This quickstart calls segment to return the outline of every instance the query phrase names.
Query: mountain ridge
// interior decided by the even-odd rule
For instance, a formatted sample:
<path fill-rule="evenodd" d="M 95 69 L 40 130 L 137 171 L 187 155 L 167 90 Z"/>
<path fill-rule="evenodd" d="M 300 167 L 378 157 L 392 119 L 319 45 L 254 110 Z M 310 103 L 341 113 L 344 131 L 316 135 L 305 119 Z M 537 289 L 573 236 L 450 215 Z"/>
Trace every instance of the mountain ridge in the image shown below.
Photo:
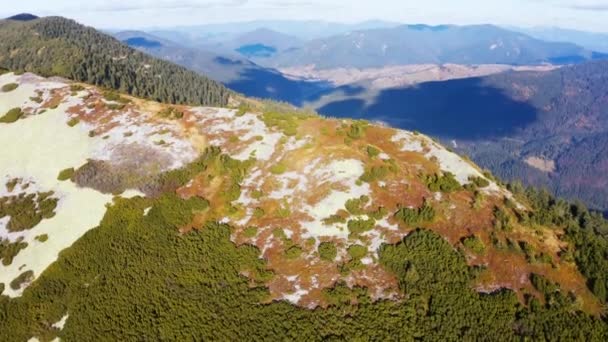
<path fill-rule="evenodd" d="M 513 64 L 517 65 L 551 63 L 563 64 L 606 57 L 570 43 L 544 42 L 517 32 L 509 31 L 493 25 L 470 25 L 466 26 L 442 25 L 436 27 L 425 25 L 402 25 L 394 28 L 357 31 L 343 35 L 309 41 L 302 48 L 279 55 L 268 65 L 280 66 L 313 65 L 320 69 L 340 67 L 355 67 L 364 68 L 393 65 L 436 63 L 475 64 Z"/>
<path fill-rule="evenodd" d="M 208 104 L 225 105 L 231 94 L 224 86 L 177 65 L 147 56 L 94 29 L 81 25 L 74 21 L 60 17 L 48 17 L 27 21 L 19 21 L 5 20 L 0 22 L 0 49 L 1 55 L 0 66 L 8 69 L 37 72 L 41 74 L 61 76 L 102 86 L 157 100 L 176 103 Z"/>

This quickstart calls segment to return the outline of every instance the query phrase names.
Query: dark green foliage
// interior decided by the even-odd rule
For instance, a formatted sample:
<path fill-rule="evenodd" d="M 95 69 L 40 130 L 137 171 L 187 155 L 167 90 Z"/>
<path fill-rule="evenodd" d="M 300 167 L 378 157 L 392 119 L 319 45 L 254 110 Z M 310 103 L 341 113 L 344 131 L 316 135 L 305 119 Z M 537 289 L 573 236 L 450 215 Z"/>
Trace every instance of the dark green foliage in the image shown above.
<path fill-rule="evenodd" d="M 38 96 L 34 97 L 30 97 L 30 100 L 39 104 L 41 104 L 43 101 L 42 97 Z"/>
<path fill-rule="evenodd" d="M 29 245 L 21 239 L 15 242 L 11 242 L 5 239 L 0 239 L 0 259 L 5 266 L 12 264 L 13 258 L 18 255 L 19 252 L 24 249 Z"/>
<path fill-rule="evenodd" d="M 346 204 L 345 202 L 345 207 L 348 212 L 353 215 L 360 215 L 364 214 L 364 212 L 363 208 L 369 201 L 370 200 L 368 196 L 363 195 L 360 198 L 347 200 Z"/>
<path fill-rule="evenodd" d="M 326 225 L 333 225 L 339 223 L 345 223 L 347 219 L 340 215 L 334 214 L 329 217 L 324 219 L 323 222 Z"/>
<path fill-rule="evenodd" d="M 20 119 L 23 115 L 22 109 L 17 107 L 10 110 L 4 115 L 0 118 L 0 123 L 11 123 L 15 122 Z"/>
<path fill-rule="evenodd" d="M 367 212 L 367 215 L 372 218 L 376 220 L 380 220 L 389 214 L 388 210 L 386 208 L 382 207 L 377 207 L 379 208 L 374 211 L 371 211 Z"/>
<path fill-rule="evenodd" d="M 11 281 L 10 284 L 11 289 L 16 290 L 20 289 L 22 285 L 23 284 L 29 282 L 33 279 L 34 273 L 33 271 L 29 270 L 22 273 L 16 278 Z"/>
<path fill-rule="evenodd" d="M 395 213 L 394 217 L 409 226 L 415 226 L 422 223 L 431 222 L 435 217 L 435 210 L 425 201 L 422 207 L 418 208 L 401 208 Z"/>
<path fill-rule="evenodd" d="M 462 242 L 465 247 L 471 251 L 477 254 L 481 254 L 483 253 L 485 249 L 485 245 L 483 243 L 478 237 L 474 236 L 468 236 L 470 237 L 463 238 Z"/>
<path fill-rule="evenodd" d="M 330 242 L 323 242 L 319 244 L 318 251 L 319 255 L 322 260 L 331 261 L 332 261 L 336 258 L 337 254 L 337 248 L 334 243 Z"/>
<path fill-rule="evenodd" d="M 69 312 L 68 322 L 58 336 L 64 340 L 297 340 L 316 341 L 339 340 L 410 340 L 414 337 L 426 340 L 485 340 L 558 339 L 602 341 L 608 332 L 604 322 L 565 307 L 539 307 L 532 312 L 521 306 L 513 293 L 506 291 L 486 295 L 477 293 L 470 287 L 471 273 L 463 257 L 438 235 L 428 231 L 416 231 L 394 246 L 384 245 L 380 251 L 380 262 L 395 274 L 407 298 L 401 301 L 372 301 L 366 290 L 338 284 L 324 292 L 331 307 L 317 310 L 298 308 L 284 302 L 261 303 L 268 299 L 268 291 L 259 285 L 271 276 L 254 246 L 236 247 L 230 240 L 230 227 L 211 223 L 183 236 L 173 227 L 190 218 L 197 206 L 172 195 L 157 199 L 119 199 L 110 207 L 101 223 L 60 255 L 59 260 L 48 268 L 19 298 L 0 297 L 0 341 L 28 340 L 32 335 L 51 340 L 59 333 L 47 323 L 57 321 Z M 245 271 L 253 277 L 253 282 L 240 275 Z M 151 206 L 150 214 L 143 216 L 143 210 Z M 358 267 L 355 262 L 347 266 L 350 270 Z M 161 214 L 168 212 L 181 213 L 174 215 Z"/>
<path fill-rule="evenodd" d="M 279 163 L 274 165 L 270 168 L 270 172 L 276 175 L 279 175 L 284 173 L 288 170 L 287 169 L 286 165 L 282 163 Z"/>
<path fill-rule="evenodd" d="M 480 177 L 469 177 L 469 181 L 476 187 L 474 188 L 484 188 L 489 186 L 490 184 L 490 183 L 486 178 Z"/>
<path fill-rule="evenodd" d="M 36 236 L 35 239 L 40 242 L 44 243 L 44 242 L 48 241 L 48 234 L 41 234 L 43 235 Z"/>
<path fill-rule="evenodd" d="M 359 245 L 351 245 L 348 249 L 348 253 L 351 258 L 354 259 L 360 259 L 364 257 L 367 253 L 367 248 L 363 246 Z"/>
<path fill-rule="evenodd" d="M 265 125 L 270 128 L 274 127 L 278 129 L 283 132 L 287 136 L 296 136 L 299 124 L 298 121 L 307 117 L 306 115 L 302 115 L 280 112 L 271 111 L 267 111 L 263 113 L 261 118 Z"/>
<path fill-rule="evenodd" d="M 436 192 L 442 192 L 447 193 L 457 191 L 463 189 L 459 182 L 455 179 L 453 174 L 449 172 L 445 172 L 440 175 L 436 174 L 423 176 L 423 181 L 431 191 Z"/>
<path fill-rule="evenodd" d="M 184 115 L 184 113 L 173 107 L 167 107 L 158 113 L 159 116 L 163 118 L 175 120 L 176 119 L 182 119 Z"/>
<path fill-rule="evenodd" d="M 80 122 L 81 121 L 77 118 L 72 118 L 68 121 L 67 125 L 71 127 L 73 127 L 79 124 Z"/>
<path fill-rule="evenodd" d="M 604 302 L 608 301 L 607 291 L 608 287 L 608 241 L 604 230 L 606 226 L 605 220 L 598 215 L 600 214 L 593 215 L 585 211 L 580 213 L 579 219 L 579 223 L 572 222 L 566 232 L 566 236 L 575 247 L 574 259 L 579 269 L 588 281 L 588 286 L 597 297 Z"/>
<path fill-rule="evenodd" d="M 378 156 L 379 155 L 381 151 L 375 147 L 370 145 L 368 145 L 366 149 L 366 151 L 368 155 L 370 158 L 374 158 Z"/>
<path fill-rule="evenodd" d="M 391 171 L 389 166 L 383 165 L 381 166 L 375 166 L 369 169 L 368 168 L 360 178 L 360 180 L 364 182 L 371 183 L 376 181 L 380 181 L 387 177 Z"/>
<path fill-rule="evenodd" d="M 245 237 L 250 238 L 252 238 L 256 236 L 259 228 L 251 226 L 245 229 L 244 232 Z"/>
<path fill-rule="evenodd" d="M 237 117 L 240 117 L 244 115 L 251 110 L 251 109 L 249 105 L 245 103 L 241 103 L 239 106 L 237 111 L 236 114 Z"/>
<path fill-rule="evenodd" d="M 139 52 L 100 32 L 67 19 L 56 17 L 48 17 L 25 22 L 9 21 L 0 21 L 0 55 L 5 57 L 0 63 L 3 67 L 13 70 L 24 70 L 47 76 L 62 76 L 77 81 L 112 89 L 139 97 L 167 103 L 181 104 L 226 106 L 231 92 L 218 83 L 184 68 Z"/>
<path fill-rule="evenodd" d="M 349 129 L 346 134 L 349 138 L 354 140 L 362 138 L 365 134 L 365 130 L 367 127 L 367 123 L 362 121 L 358 121 L 351 124 Z"/>
<path fill-rule="evenodd" d="M 285 253 L 286 258 L 291 260 L 296 259 L 302 254 L 302 248 L 298 246 L 292 246 L 286 250 Z"/>
<path fill-rule="evenodd" d="M 73 84 L 71 85 L 70 86 L 70 91 L 73 92 L 78 92 L 86 89 L 81 85 L 77 84 Z"/>
<path fill-rule="evenodd" d="M 1 89 L 2 92 L 10 92 L 18 88 L 19 85 L 15 83 L 8 83 L 10 84 L 5 84 Z"/>
<path fill-rule="evenodd" d="M 52 197 L 52 192 L 29 194 L 22 193 L 14 196 L 0 197 L 0 218 L 11 216 L 6 227 L 9 232 L 18 232 L 31 229 L 37 225 L 44 219 L 52 218 L 55 214 L 54 210 L 57 208 L 58 199 Z"/>
<path fill-rule="evenodd" d="M 504 209 L 500 207 L 495 207 L 494 210 L 494 219 L 493 221 L 494 229 L 510 232 L 513 229 L 511 216 Z"/>
<path fill-rule="evenodd" d="M 347 226 L 351 234 L 354 235 L 360 234 L 369 231 L 373 229 L 375 225 L 375 220 L 372 218 L 370 218 L 366 220 L 361 219 L 349 220 L 347 224 Z"/>
<path fill-rule="evenodd" d="M 116 102 L 116 104 L 106 104 L 107 107 L 116 106 L 115 108 L 122 109 L 127 104 L 131 102 L 131 101 L 126 98 L 122 97 L 119 93 L 114 90 L 107 90 L 102 93 L 105 100 L 109 102 Z"/>
<path fill-rule="evenodd" d="M 14 178 L 7 181 L 6 186 L 6 188 L 8 192 L 12 192 L 15 189 L 16 185 L 20 183 L 20 179 L 16 178 Z"/>
<path fill-rule="evenodd" d="M 66 181 L 72 179 L 73 175 L 74 177 L 75 172 L 74 168 L 69 168 L 61 171 L 60 172 L 58 175 L 57 179 L 60 181 Z"/>

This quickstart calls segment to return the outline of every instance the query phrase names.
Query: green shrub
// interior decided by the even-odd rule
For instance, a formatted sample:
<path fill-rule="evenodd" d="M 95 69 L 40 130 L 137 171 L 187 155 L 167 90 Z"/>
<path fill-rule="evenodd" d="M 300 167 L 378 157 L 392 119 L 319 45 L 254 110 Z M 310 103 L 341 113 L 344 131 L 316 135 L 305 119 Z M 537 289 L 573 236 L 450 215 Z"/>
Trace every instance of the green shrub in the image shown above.
<path fill-rule="evenodd" d="M 54 192 L 45 192 L 47 193 L 28 194 L 22 193 L 16 196 L 0 197 L 0 219 L 9 215 L 10 219 L 6 226 L 8 232 L 18 232 L 31 229 L 40 223 L 43 219 L 47 219 L 54 216 L 58 201 L 58 199 L 51 197 Z"/>
<path fill-rule="evenodd" d="M 237 111 L 235 115 L 238 117 L 240 117 L 244 115 L 248 112 L 252 110 L 251 109 L 249 105 L 245 103 L 241 103 L 239 106 Z"/>
<path fill-rule="evenodd" d="M 17 277 L 10 282 L 10 285 L 11 289 L 15 290 L 19 290 L 23 284 L 32 281 L 33 277 L 34 277 L 34 273 L 31 269 L 27 271 L 22 273 Z"/>
<path fill-rule="evenodd" d="M 323 242 L 319 244 L 318 251 L 319 255 L 321 259 L 327 261 L 334 261 L 337 255 L 337 248 L 334 243 L 330 242 Z"/>
<path fill-rule="evenodd" d="M 71 84 L 70 87 L 70 91 L 73 92 L 77 92 L 85 90 L 85 89 L 82 85 L 76 84 Z"/>
<path fill-rule="evenodd" d="M 301 247 L 297 246 L 292 246 L 285 251 L 285 254 L 286 258 L 292 260 L 297 258 L 301 255 L 303 251 Z"/>
<path fill-rule="evenodd" d="M 6 84 L 1 88 L 2 92 L 10 92 L 18 88 L 19 86 L 18 84 L 14 83 L 8 83 L 10 84 Z"/>
<path fill-rule="evenodd" d="M 374 158 L 378 156 L 379 155 L 381 151 L 375 147 L 370 145 L 368 145 L 366 149 L 367 153 L 370 158 Z"/>
<path fill-rule="evenodd" d="M 477 254 L 481 254 L 483 253 L 485 249 L 485 245 L 483 243 L 478 237 L 474 236 L 468 236 L 470 237 L 463 238 L 462 241 L 463 245 L 468 249 Z"/>
<path fill-rule="evenodd" d="M 43 243 L 47 241 L 48 241 L 48 234 L 41 234 L 43 235 L 36 236 L 35 239 L 40 242 Z"/>
<path fill-rule="evenodd" d="M 388 215 L 388 211 L 386 208 L 382 207 L 378 207 L 376 210 L 367 212 L 367 215 L 372 218 L 376 220 L 380 220 L 386 216 Z"/>
<path fill-rule="evenodd" d="M 493 210 L 494 216 L 493 225 L 496 230 L 504 231 L 509 232 L 513 230 L 512 220 L 511 216 L 503 209 L 497 206 Z"/>
<path fill-rule="evenodd" d="M 265 211 L 261 208 L 257 207 L 254 209 L 253 216 L 253 217 L 258 218 L 258 219 L 263 217 L 265 215 Z"/>
<path fill-rule="evenodd" d="M 348 253 L 352 259 L 356 259 L 357 260 L 362 258 L 366 256 L 368 251 L 366 247 L 359 245 L 351 245 L 348 249 Z"/>
<path fill-rule="evenodd" d="M 118 104 L 114 103 L 106 103 L 105 106 L 108 110 L 121 110 L 125 108 L 125 104 L 119 103 Z"/>
<path fill-rule="evenodd" d="M 252 238 L 256 236 L 259 228 L 252 226 L 245 228 L 244 233 L 245 237 L 250 238 Z"/>
<path fill-rule="evenodd" d="M 334 214 L 327 218 L 323 219 L 323 223 L 326 225 L 332 225 L 340 223 L 345 223 L 346 221 L 346 219 L 340 215 Z"/>
<path fill-rule="evenodd" d="M 375 181 L 380 181 L 387 177 L 389 175 L 390 171 L 390 167 L 385 165 L 381 165 L 383 166 L 375 166 L 370 169 L 367 169 L 364 173 L 360 178 L 360 180 L 364 182 L 371 183 Z"/>
<path fill-rule="evenodd" d="M 469 176 L 469 181 L 477 188 L 484 188 L 489 186 L 490 184 L 490 183 L 486 178 L 482 177 L 477 177 L 471 176 L 470 178 Z"/>
<path fill-rule="evenodd" d="M 67 122 L 69 123 L 67 123 L 69 127 L 73 127 L 79 124 L 80 122 L 81 121 L 77 118 L 72 118 Z"/>
<path fill-rule="evenodd" d="M 442 175 L 434 174 L 423 177 L 423 180 L 429 189 L 434 192 L 442 192 L 447 193 L 457 191 L 462 189 L 461 184 L 457 181 L 452 173 L 448 172 L 444 172 Z"/>
<path fill-rule="evenodd" d="M 350 199 L 345 203 L 345 207 L 348 212 L 353 215 L 360 215 L 364 214 L 364 212 L 363 208 L 369 201 L 370 200 L 368 196 L 362 195 L 360 198 L 356 199 Z"/>
<path fill-rule="evenodd" d="M 0 123 L 11 123 L 15 122 L 20 119 L 23 115 L 24 114 L 21 109 L 17 107 L 12 109 L 7 112 L 4 116 L 0 117 Z"/>
<path fill-rule="evenodd" d="M 5 184 L 8 192 L 12 192 L 16 187 L 18 183 L 19 184 L 21 180 L 18 178 L 15 178 L 8 180 L 6 184 Z"/>
<path fill-rule="evenodd" d="M 401 208 L 394 214 L 395 218 L 401 221 L 410 226 L 414 226 L 421 223 L 430 222 L 434 219 L 435 215 L 435 210 L 425 201 L 422 207 L 418 208 Z"/>
<path fill-rule="evenodd" d="M 8 241 L 10 240 L 0 239 L 0 259 L 5 267 L 6 266 L 11 265 L 14 257 L 18 255 L 21 250 L 25 249 L 29 244 L 20 240 L 13 242 Z"/>
<path fill-rule="evenodd" d="M 366 220 L 359 219 L 353 220 L 349 220 L 347 224 L 347 226 L 351 234 L 355 235 L 363 233 L 372 230 L 375 226 L 375 220 L 372 218 L 370 218 Z"/>
<path fill-rule="evenodd" d="M 159 116 L 166 119 L 170 119 L 173 120 L 178 119 L 182 119 L 184 115 L 184 112 L 180 111 L 174 107 L 167 107 L 159 112 L 158 115 Z"/>
<path fill-rule="evenodd" d="M 69 168 L 61 171 L 60 172 L 58 175 L 57 179 L 60 181 L 64 181 L 71 180 L 73 177 L 75 173 L 75 169 L 73 168 Z"/>
<path fill-rule="evenodd" d="M 104 91 L 102 95 L 106 101 L 117 102 L 117 103 L 126 104 L 132 102 L 128 99 L 123 97 L 117 92 L 113 90 L 106 90 L 108 91 Z"/>
<path fill-rule="evenodd" d="M 286 165 L 282 163 L 279 163 L 274 165 L 270 168 L 270 172 L 273 174 L 278 175 L 285 173 L 287 169 Z"/>
<path fill-rule="evenodd" d="M 42 97 L 38 96 L 34 97 L 30 97 L 30 100 L 39 104 L 41 104 L 43 101 Z"/>
<path fill-rule="evenodd" d="M 277 112 L 265 112 L 261 118 L 268 128 L 272 128 L 273 127 L 277 128 L 281 131 L 287 136 L 296 136 L 299 125 L 298 121 L 299 119 L 298 115 L 294 114 L 281 113 Z"/>
<path fill-rule="evenodd" d="M 365 131 L 367 127 L 367 123 L 358 121 L 351 124 L 349 129 L 347 133 L 348 138 L 355 140 L 361 138 L 365 135 Z"/>

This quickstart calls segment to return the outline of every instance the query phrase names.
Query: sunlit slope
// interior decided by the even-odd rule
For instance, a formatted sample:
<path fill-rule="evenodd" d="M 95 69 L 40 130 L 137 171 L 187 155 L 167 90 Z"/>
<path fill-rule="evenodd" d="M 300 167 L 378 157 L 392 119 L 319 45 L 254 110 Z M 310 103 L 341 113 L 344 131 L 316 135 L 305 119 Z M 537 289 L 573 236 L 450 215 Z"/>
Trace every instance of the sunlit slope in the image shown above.
<path fill-rule="evenodd" d="M 10 73 L 0 76 L 0 139 L 5 149 L 1 156 L 0 222 L 3 294 L 13 298 L 0 297 L 2 308 L 14 307 L 14 315 L 0 316 L 0 323 L 11 327 L 5 336 L 87 338 L 100 334 L 120 339 L 127 330 L 138 336 L 158 336 L 147 327 L 181 322 L 159 313 L 164 310 L 184 319 L 185 313 L 219 315 L 228 322 L 251 309 L 270 310 L 259 317 L 282 310 L 294 310 L 299 315 L 322 315 L 352 310 L 355 321 L 382 307 L 387 315 L 447 309 L 446 304 L 435 309 L 429 298 L 460 298 L 474 304 L 456 307 L 477 318 L 484 304 L 506 312 L 494 327 L 515 325 L 516 311 L 539 306 L 537 315 L 576 315 L 579 324 L 601 324 L 596 318 L 602 311 L 601 291 L 587 287 L 590 279 L 599 279 L 596 270 L 581 268 L 580 256 L 596 247 L 574 245 L 576 233 L 565 220 L 578 220 L 570 209 L 548 214 L 531 194 L 513 193 L 467 160 L 422 134 L 348 120 L 335 120 L 250 101 L 238 108 L 172 106 L 138 99 L 70 81 Z M 206 330 L 214 324 L 202 319 L 201 338 L 239 337 L 229 326 Z M 135 319 L 135 306 L 148 320 Z M 344 326 L 343 337 L 356 335 Z M 63 322 L 60 328 L 43 322 Z M 331 331 L 342 329 L 330 324 Z"/>

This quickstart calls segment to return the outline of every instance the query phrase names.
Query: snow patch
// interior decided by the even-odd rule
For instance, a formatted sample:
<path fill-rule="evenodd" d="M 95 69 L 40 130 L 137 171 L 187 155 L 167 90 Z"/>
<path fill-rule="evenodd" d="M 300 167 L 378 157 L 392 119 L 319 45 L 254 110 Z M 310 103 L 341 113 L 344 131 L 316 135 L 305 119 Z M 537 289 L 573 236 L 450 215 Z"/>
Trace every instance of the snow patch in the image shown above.
<path fill-rule="evenodd" d="M 332 190 L 329 195 L 313 206 L 308 205 L 303 209 L 313 220 L 301 223 L 304 230 L 302 237 L 305 239 L 311 237 L 317 239 L 323 236 L 332 236 L 347 239 L 349 234 L 346 224 L 326 225 L 322 220 L 336 213 L 338 210 L 343 209 L 347 200 L 361 197 L 363 195 L 370 195 L 370 186 L 366 183 L 357 186 L 357 181 L 364 172 L 364 167 L 362 161 L 351 159 L 345 160 L 336 160 L 325 166 L 318 169 L 313 172 L 313 176 L 321 182 L 329 182 L 343 185 L 348 191 Z"/>
<path fill-rule="evenodd" d="M 25 271 L 32 270 L 36 278 L 57 258 L 60 251 L 70 246 L 84 234 L 98 224 L 106 211 L 105 204 L 111 201 L 112 196 L 102 194 L 94 190 L 78 187 L 72 182 L 58 182 L 57 176 L 61 170 L 72 167 L 77 167 L 85 163 L 89 157 L 92 149 L 91 140 L 86 133 L 76 127 L 71 129 L 66 123 L 66 116 L 63 112 L 65 105 L 54 110 L 50 110 L 43 114 L 29 117 L 10 124 L 0 124 L 0 146 L 12 146 L 0 153 L 0 173 L 11 178 L 20 178 L 33 179 L 39 188 L 48 191 L 53 191 L 59 199 L 55 217 L 44 220 L 35 227 L 22 233 L 23 241 L 28 243 L 28 247 L 20 252 L 9 266 L 0 265 L 0 283 L 7 284 Z M 13 297 L 21 295 L 22 289 L 16 290 L 6 287 L 4 294 Z M 35 237 L 46 233 L 50 238 L 45 243 L 35 243 Z M 0 99 L 0 108 L 7 103 Z"/>
<path fill-rule="evenodd" d="M 70 315 L 66 314 L 57 322 L 51 325 L 54 327 L 60 330 L 62 330 L 64 327 L 67 320 L 69 316 Z"/>

